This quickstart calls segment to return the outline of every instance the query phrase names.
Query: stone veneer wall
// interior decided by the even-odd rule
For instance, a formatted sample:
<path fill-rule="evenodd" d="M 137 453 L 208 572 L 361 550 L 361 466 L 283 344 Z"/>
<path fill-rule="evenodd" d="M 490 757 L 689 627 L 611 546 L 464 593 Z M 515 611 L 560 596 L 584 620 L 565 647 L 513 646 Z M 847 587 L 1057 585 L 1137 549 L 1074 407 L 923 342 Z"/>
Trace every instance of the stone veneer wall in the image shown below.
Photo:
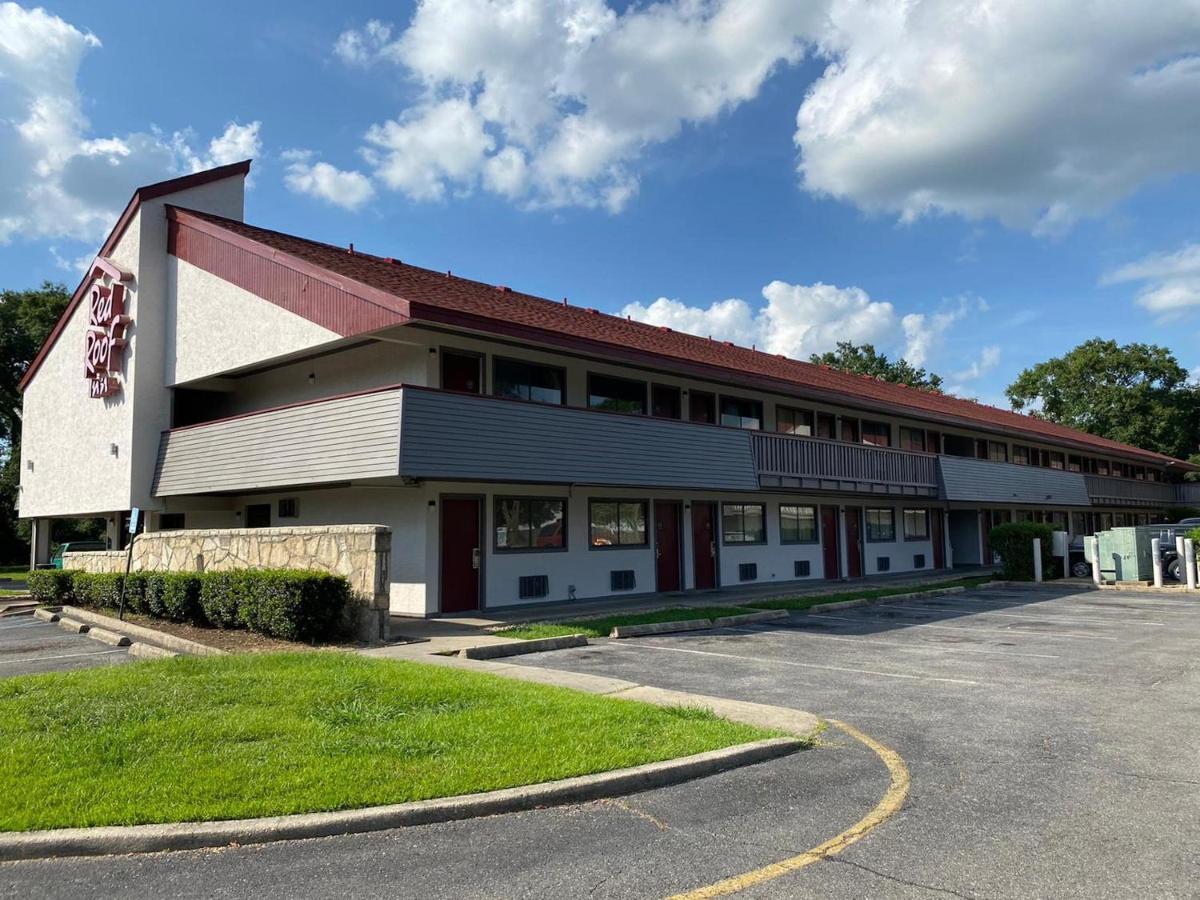
<path fill-rule="evenodd" d="M 133 545 L 132 570 L 137 571 L 215 571 L 262 568 L 313 569 L 347 577 L 356 601 L 354 626 L 359 639 L 373 642 L 388 639 L 391 530 L 381 525 L 331 525 L 238 529 L 204 529 L 152 532 L 138 535 Z M 88 572 L 123 572 L 126 564 L 125 551 L 97 551 L 64 554 L 64 568 Z"/>

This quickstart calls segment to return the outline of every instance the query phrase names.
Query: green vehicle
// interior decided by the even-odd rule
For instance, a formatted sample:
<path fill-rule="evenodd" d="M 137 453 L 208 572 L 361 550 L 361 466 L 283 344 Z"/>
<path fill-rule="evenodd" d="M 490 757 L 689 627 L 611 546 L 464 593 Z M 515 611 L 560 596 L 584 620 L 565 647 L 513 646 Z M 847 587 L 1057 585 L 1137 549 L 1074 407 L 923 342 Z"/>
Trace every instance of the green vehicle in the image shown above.
<path fill-rule="evenodd" d="M 108 550 L 107 541 L 97 540 L 82 540 L 65 542 L 56 547 L 51 558 L 50 568 L 63 569 L 63 553 L 103 550 Z"/>

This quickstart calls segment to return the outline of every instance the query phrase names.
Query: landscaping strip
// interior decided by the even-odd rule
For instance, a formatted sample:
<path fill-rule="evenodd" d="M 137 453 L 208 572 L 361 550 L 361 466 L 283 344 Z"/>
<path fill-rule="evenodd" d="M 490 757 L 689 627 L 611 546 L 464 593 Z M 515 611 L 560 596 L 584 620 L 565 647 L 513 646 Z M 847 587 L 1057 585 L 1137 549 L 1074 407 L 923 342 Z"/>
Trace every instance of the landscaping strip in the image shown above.
<path fill-rule="evenodd" d="M 679 622 L 709 621 L 720 617 L 743 614 L 748 610 L 737 606 L 715 606 L 711 607 L 674 607 L 643 612 L 638 612 L 562 621 L 528 623 L 506 627 L 493 632 L 499 637 L 511 637 L 526 640 L 580 633 L 590 638 L 598 638 L 610 636 L 614 628 L 637 625 Z"/>
<path fill-rule="evenodd" d="M 68 616 L 75 620 L 129 635 L 131 639 L 159 646 L 180 654 L 199 656 L 216 656 L 227 655 L 226 651 L 151 628 L 124 621 L 89 610 L 64 605 L 59 614 Z"/>
<path fill-rule="evenodd" d="M 207 848 L 368 832 L 529 810 L 549 806 L 586 802 L 667 786 L 795 753 L 807 745 L 797 738 L 770 738 L 672 760 L 538 784 L 462 796 L 353 810 L 203 823 L 184 823 L 119 827 L 75 828 L 0 835 L 0 861 L 69 856 L 85 856 Z"/>

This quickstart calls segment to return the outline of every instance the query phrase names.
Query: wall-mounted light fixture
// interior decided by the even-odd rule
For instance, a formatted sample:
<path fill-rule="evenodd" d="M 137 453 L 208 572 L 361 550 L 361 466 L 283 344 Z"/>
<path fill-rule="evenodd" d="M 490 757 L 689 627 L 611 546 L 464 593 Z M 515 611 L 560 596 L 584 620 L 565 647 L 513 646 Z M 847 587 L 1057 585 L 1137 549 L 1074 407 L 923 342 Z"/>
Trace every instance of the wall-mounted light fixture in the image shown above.
<path fill-rule="evenodd" d="M 307 377 L 309 384 L 315 384 L 316 380 L 316 376 L 315 372 L 310 372 Z"/>
<path fill-rule="evenodd" d="M 110 454 L 114 457 L 119 457 L 119 446 L 115 443 L 110 443 Z"/>

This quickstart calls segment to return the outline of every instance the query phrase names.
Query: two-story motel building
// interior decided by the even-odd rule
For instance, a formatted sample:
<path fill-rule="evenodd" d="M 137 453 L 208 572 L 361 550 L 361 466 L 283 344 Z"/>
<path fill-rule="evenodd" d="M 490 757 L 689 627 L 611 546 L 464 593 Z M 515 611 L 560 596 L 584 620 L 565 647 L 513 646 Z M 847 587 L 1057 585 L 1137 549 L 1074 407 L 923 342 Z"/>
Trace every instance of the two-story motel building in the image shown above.
<path fill-rule="evenodd" d="M 116 544 L 128 509 L 146 509 L 149 530 L 378 523 L 392 530 L 390 603 L 393 613 L 424 615 L 528 603 L 943 569 L 992 561 L 987 532 L 997 522 L 1034 518 L 1080 534 L 1115 524 L 1143 523 L 1185 499 L 1184 462 L 1018 414 L 603 314 L 597 311 L 244 224 L 245 162 L 142 188 L 135 193 L 24 380 L 20 513 L 34 522 L 34 563 L 46 560 L 51 518 L 105 516 Z"/>

